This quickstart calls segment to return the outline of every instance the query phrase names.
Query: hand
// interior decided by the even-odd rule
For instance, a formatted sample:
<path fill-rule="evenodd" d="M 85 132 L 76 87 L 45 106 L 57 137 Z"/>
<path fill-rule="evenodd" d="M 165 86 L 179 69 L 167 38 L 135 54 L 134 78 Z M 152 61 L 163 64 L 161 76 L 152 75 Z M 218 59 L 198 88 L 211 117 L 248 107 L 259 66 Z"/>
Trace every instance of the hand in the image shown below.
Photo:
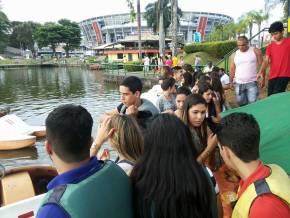
<path fill-rule="evenodd" d="M 212 133 L 208 135 L 207 147 L 210 152 L 216 147 L 217 143 L 218 143 L 216 134 Z"/>
<path fill-rule="evenodd" d="M 138 113 L 138 107 L 134 105 L 129 106 L 126 110 L 126 114 L 130 116 L 135 116 L 136 117 Z"/>
<path fill-rule="evenodd" d="M 111 117 L 105 117 L 102 123 L 100 123 L 97 133 L 97 135 L 94 141 L 95 145 L 96 145 L 96 149 L 101 147 L 102 144 L 111 136 L 114 131 L 114 128 L 113 128 L 108 131 L 109 126 L 111 119 Z"/>
<path fill-rule="evenodd" d="M 234 90 L 234 87 L 233 82 L 230 82 L 229 86 L 231 90 Z"/>
<path fill-rule="evenodd" d="M 109 160 L 110 158 L 110 154 L 108 149 L 104 149 L 102 153 L 98 158 L 100 160 L 104 160 L 102 161 L 106 160 Z"/>
<path fill-rule="evenodd" d="M 264 74 L 260 72 L 256 75 L 258 76 L 256 77 L 260 88 L 263 88 L 265 85 L 265 79 L 263 75 Z"/>
<path fill-rule="evenodd" d="M 168 109 L 162 112 L 163 113 L 174 114 L 174 111 L 172 109 Z"/>

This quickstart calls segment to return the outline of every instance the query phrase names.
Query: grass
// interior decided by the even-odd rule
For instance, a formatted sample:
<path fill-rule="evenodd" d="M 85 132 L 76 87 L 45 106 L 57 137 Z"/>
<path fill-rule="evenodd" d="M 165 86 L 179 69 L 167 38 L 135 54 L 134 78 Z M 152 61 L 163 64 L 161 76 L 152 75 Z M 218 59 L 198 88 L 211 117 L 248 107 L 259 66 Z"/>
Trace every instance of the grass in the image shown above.
<path fill-rule="evenodd" d="M 218 59 L 209 55 L 208 53 L 204 52 L 195 52 L 197 53 L 193 53 L 184 55 L 184 62 L 188 64 L 192 64 L 192 65 L 194 64 L 196 55 L 199 55 L 201 57 L 202 61 L 202 65 L 206 65 L 209 61 L 212 61 L 214 63 L 218 61 Z"/>

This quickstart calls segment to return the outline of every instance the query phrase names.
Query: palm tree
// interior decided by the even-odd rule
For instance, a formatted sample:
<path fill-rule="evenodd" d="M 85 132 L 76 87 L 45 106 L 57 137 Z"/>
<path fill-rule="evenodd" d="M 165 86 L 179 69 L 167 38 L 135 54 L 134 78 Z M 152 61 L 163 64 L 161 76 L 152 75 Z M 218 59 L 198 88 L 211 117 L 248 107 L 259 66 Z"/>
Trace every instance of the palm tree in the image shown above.
<path fill-rule="evenodd" d="M 141 50 L 142 43 L 141 42 L 141 15 L 140 4 L 140 0 L 137 0 L 137 18 L 138 34 L 138 47 L 139 59 L 143 58 L 142 57 Z M 134 7 L 134 0 L 126 0 L 128 6 L 130 10 L 131 19 L 132 23 L 136 18 L 136 13 Z"/>
<path fill-rule="evenodd" d="M 245 20 L 240 18 L 237 24 L 236 25 L 236 31 L 238 35 L 238 36 L 242 34 L 243 32 L 244 36 L 247 30 L 247 24 Z"/>
<path fill-rule="evenodd" d="M 258 28 L 259 35 L 258 36 L 258 40 L 260 47 L 261 45 L 261 37 L 260 35 L 262 22 L 268 19 L 269 17 L 269 15 L 267 14 L 263 14 L 263 11 L 261 10 L 259 11 L 253 11 L 253 14 L 252 15 L 255 23 L 257 24 Z"/>
<path fill-rule="evenodd" d="M 245 18 L 244 18 L 246 23 L 248 24 L 249 28 L 249 37 L 251 40 L 253 33 L 252 35 L 253 26 L 255 22 L 255 11 L 250 11 L 245 14 Z"/>
<path fill-rule="evenodd" d="M 171 15 L 172 27 L 172 56 L 176 56 L 177 52 L 177 24 L 178 20 L 177 18 L 178 14 L 177 16 L 178 4 L 178 0 L 171 0 L 172 4 L 171 2 L 172 11 Z"/>
<path fill-rule="evenodd" d="M 164 21 L 164 0 L 158 0 L 158 4 L 159 20 L 159 53 L 161 57 L 164 56 L 165 52 L 165 38 Z"/>
<path fill-rule="evenodd" d="M 172 17 L 171 14 L 171 8 L 173 11 L 173 7 L 171 7 L 170 0 L 159 0 L 155 2 L 148 4 L 145 8 L 145 12 L 144 17 L 147 21 L 147 25 L 152 28 L 154 33 L 159 33 L 159 47 L 161 47 L 160 51 L 160 55 L 164 55 L 164 48 L 165 44 L 164 40 L 165 40 L 166 31 L 170 25 L 171 23 L 171 18 L 173 21 L 173 16 Z M 177 5 L 177 16 L 174 16 L 175 17 L 177 17 L 177 22 L 178 24 L 178 19 L 182 16 L 182 12 L 180 8 L 179 9 Z M 173 0 L 171 0 L 171 3 L 173 3 Z"/>

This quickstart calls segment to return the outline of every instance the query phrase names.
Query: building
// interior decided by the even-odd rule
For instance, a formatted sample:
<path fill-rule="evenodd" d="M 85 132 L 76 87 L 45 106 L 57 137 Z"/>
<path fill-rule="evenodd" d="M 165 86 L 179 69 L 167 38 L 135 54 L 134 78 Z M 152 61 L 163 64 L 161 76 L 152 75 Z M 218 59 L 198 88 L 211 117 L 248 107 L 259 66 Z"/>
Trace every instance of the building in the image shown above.
<path fill-rule="evenodd" d="M 120 39 L 116 42 L 106 44 L 95 47 L 94 49 L 97 55 L 103 55 L 107 56 L 109 62 L 115 62 L 115 61 L 119 62 L 136 61 L 139 59 L 138 40 L 138 35 L 132 35 L 124 37 L 126 39 Z M 150 34 L 151 33 L 145 33 L 147 34 L 142 34 L 141 41 L 142 46 L 141 55 L 142 60 L 147 54 L 150 58 L 159 56 L 159 51 L 158 47 L 159 43 L 159 36 Z M 165 38 L 165 54 L 170 54 L 171 52 L 170 47 L 169 49 L 169 44 L 172 40 L 168 38 Z"/>
<path fill-rule="evenodd" d="M 137 34 L 137 22 L 132 23 L 130 20 L 130 13 L 125 13 L 123 14 L 119 14 L 95 17 L 80 22 L 80 26 L 82 33 L 83 41 L 82 46 L 89 48 L 94 48 L 101 45 L 115 42 L 123 39 L 127 36 L 133 35 Z M 214 26 L 220 24 L 225 24 L 233 22 L 233 18 L 229 16 L 221 14 L 216 13 L 200 12 L 193 12 L 183 11 L 183 15 L 180 20 L 179 31 L 178 35 L 184 39 L 184 41 L 189 43 L 195 41 L 195 32 L 199 32 L 202 39 L 213 30 Z M 141 23 L 141 29 L 142 35 L 148 33 L 152 34 L 152 29 L 147 26 L 147 22 L 142 18 Z M 143 17 L 143 12 L 141 16 Z"/>

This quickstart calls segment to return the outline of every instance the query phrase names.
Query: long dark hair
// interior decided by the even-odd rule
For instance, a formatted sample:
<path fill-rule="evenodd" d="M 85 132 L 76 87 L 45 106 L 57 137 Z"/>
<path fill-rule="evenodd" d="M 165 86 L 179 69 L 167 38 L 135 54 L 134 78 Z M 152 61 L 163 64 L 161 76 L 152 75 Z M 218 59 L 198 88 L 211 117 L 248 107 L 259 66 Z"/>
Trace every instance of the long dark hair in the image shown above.
<path fill-rule="evenodd" d="M 218 93 L 219 93 L 220 110 L 222 111 L 224 103 L 225 103 L 225 95 L 223 87 L 219 77 L 217 73 L 213 72 L 212 72 L 210 76 L 211 78 L 211 83 L 213 91 L 217 92 Z"/>
<path fill-rule="evenodd" d="M 183 122 L 189 127 L 195 130 L 203 146 L 206 147 L 207 145 L 207 125 L 205 119 L 202 123 L 200 127 L 191 127 L 190 123 L 189 122 L 189 116 L 188 114 L 191 107 L 196 105 L 201 104 L 205 105 L 206 108 L 207 104 L 203 97 L 201 95 L 197 94 L 192 94 L 188 96 L 187 96 L 184 103 L 184 109 L 182 117 Z"/>
<path fill-rule="evenodd" d="M 203 167 L 196 161 L 197 156 L 197 152 L 194 147 L 190 131 L 188 127 L 180 120 L 175 116 L 167 114 L 159 114 L 153 121 L 145 136 L 145 140 L 144 153 L 140 160 L 138 161 L 131 174 L 135 196 L 136 210 L 136 217 L 141 218 L 147 218 L 151 217 L 158 218 L 174 218 L 201 217 L 199 218 L 213 217 L 211 208 L 212 204 L 212 193 L 211 186 Z"/>

